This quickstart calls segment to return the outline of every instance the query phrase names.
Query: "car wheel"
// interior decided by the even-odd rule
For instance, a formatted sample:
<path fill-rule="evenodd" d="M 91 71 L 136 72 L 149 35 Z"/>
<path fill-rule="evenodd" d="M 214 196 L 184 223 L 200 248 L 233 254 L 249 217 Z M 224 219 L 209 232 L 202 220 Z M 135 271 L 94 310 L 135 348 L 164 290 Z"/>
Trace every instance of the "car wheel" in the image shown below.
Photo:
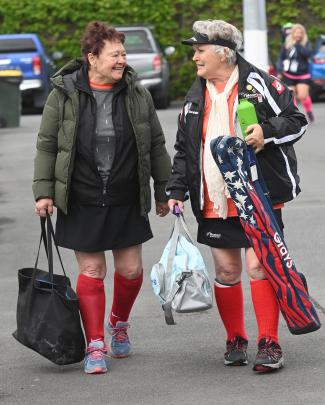
<path fill-rule="evenodd" d="M 35 92 L 34 95 L 33 100 L 33 104 L 34 108 L 38 110 L 42 110 L 46 102 L 48 95 L 49 94 L 45 91 L 41 92 Z"/>
<path fill-rule="evenodd" d="M 166 109 L 169 105 L 170 104 L 168 96 L 165 96 L 165 97 L 154 99 L 154 103 L 156 108 L 159 109 Z"/>
<path fill-rule="evenodd" d="M 0 128 L 5 128 L 7 126 L 6 121 L 4 118 L 0 117 Z"/>
<path fill-rule="evenodd" d="M 157 109 L 165 109 L 169 106 L 170 102 L 168 92 L 168 90 L 164 89 L 162 90 L 153 94 L 153 98 L 154 104 Z"/>

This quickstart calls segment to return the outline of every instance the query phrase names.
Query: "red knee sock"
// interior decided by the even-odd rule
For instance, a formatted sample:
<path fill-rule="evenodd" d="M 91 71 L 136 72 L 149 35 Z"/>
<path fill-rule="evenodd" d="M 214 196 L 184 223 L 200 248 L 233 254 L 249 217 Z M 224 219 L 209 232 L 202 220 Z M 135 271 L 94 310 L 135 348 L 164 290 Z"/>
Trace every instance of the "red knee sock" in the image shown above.
<path fill-rule="evenodd" d="M 98 340 L 96 339 L 104 340 L 104 327 L 105 305 L 105 293 L 103 280 L 86 276 L 85 274 L 80 274 L 77 281 L 77 286 L 76 290 L 79 300 L 80 312 L 88 344 L 92 340 Z"/>
<path fill-rule="evenodd" d="M 312 101 L 310 96 L 306 97 L 302 102 L 302 104 L 305 111 L 307 113 L 312 111 Z"/>
<path fill-rule="evenodd" d="M 109 319 L 109 321 L 114 327 L 118 321 L 126 322 L 127 321 L 133 305 L 142 285 L 143 279 L 143 271 L 138 278 L 134 279 L 128 279 L 115 272 L 114 275 L 114 290 L 112 307 Z"/>
<path fill-rule="evenodd" d="M 232 340 L 236 336 L 240 336 L 247 339 L 244 323 L 244 306 L 243 297 L 242 286 L 241 282 L 234 285 L 224 285 L 216 281 L 214 285 L 215 297 L 216 301 L 219 312 L 224 325 L 227 332 L 227 340 Z"/>
<path fill-rule="evenodd" d="M 268 280 L 251 280 L 251 295 L 258 327 L 258 343 L 261 338 L 269 338 L 278 343 L 278 334 L 279 312 L 279 305 L 274 291 L 271 285 Z"/>

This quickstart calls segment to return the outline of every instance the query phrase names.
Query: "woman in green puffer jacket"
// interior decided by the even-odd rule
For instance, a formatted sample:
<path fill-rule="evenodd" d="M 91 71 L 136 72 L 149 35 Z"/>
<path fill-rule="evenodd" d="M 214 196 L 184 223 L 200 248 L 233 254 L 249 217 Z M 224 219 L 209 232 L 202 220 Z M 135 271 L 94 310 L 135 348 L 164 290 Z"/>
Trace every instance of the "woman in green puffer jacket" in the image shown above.
<path fill-rule="evenodd" d="M 72 60 L 53 77 L 53 89 L 45 106 L 37 142 L 33 189 L 36 202 L 35 211 L 40 216 L 53 213 L 53 206 L 57 207 L 56 237 L 58 245 L 74 250 L 80 271 L 77 286 L 81 314 L 87 341 L 84 369 L 86 373 L 102 373 L 107 372 L 106 351 L 115 357 L 126 357 L 132 352 L 127 332 L 129 314 L 141 287 L 143 278 L 141 244 L 152 237 L 148 216 L 151 206 L 150 177 L 153 177 L 157 215 L 164 216 L 169 212 L 165 188 L 171 169 L 170 158 L 166 150 L 164 136 L 149 92 L 137 82 L 135 72 L 127 65 L 123 34 L 101 22 L 92 22 L 87 27 L 80 42 L 83 59 Z M 112 338 L 108 349 L 104 342 L 105 294 L 103 281 L 106 274 L 105 250 L 112 250 L 115 269 L 113 302 L 106 326 Z"/>

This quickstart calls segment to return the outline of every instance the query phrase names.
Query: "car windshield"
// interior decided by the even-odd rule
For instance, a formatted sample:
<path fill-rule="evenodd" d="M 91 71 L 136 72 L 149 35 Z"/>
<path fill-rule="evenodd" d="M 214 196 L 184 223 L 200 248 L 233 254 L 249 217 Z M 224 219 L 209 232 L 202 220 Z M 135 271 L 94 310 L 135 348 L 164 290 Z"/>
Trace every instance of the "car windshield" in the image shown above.
<path fill-rule="evenodd" d="M 126 51 L 129 54 L 140 53 L 152 53 L 153 49 L 151 44 L 148 38 L 146 31 L 140 30 L 129 31 L 123 32 L 123 29 L 122 31 L 125 35 L 125 43 L 124 43 Z"/>
<path fill-rule="evenodd" d="M 0 38 L 0 53 L 4 53 L 27 52 L 34 52 L 37 50 L 34 42 L 33 39 L 29 38 L 4 39 Z"/>

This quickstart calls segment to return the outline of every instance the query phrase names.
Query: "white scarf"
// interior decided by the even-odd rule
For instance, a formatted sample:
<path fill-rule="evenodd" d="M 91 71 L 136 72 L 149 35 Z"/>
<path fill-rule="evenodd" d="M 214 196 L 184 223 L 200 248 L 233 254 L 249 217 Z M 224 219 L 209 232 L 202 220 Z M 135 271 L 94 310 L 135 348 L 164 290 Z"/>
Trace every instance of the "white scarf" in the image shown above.
<path fill-rule="evenodd" d="M 238 81 L 238 66 L 236 66 L 231 75 L 222 93 L 218 93 L 213 83 L 208 80 L 205 82 L 211 99 L 211 108 L 207 128 L 203 158 L 204 174 L 207 186 L 209 197 L 214 206 L 213 208 L 219 216 L 224 219 L 227 218 L 227 198 L 231 197 L 218 167 L 212 155 L 210 148 L 210 142 L 219 136 L 230 135 L 229 120 L 228 103 L 227 101 L 231 93 L 234 86 Z"/>

